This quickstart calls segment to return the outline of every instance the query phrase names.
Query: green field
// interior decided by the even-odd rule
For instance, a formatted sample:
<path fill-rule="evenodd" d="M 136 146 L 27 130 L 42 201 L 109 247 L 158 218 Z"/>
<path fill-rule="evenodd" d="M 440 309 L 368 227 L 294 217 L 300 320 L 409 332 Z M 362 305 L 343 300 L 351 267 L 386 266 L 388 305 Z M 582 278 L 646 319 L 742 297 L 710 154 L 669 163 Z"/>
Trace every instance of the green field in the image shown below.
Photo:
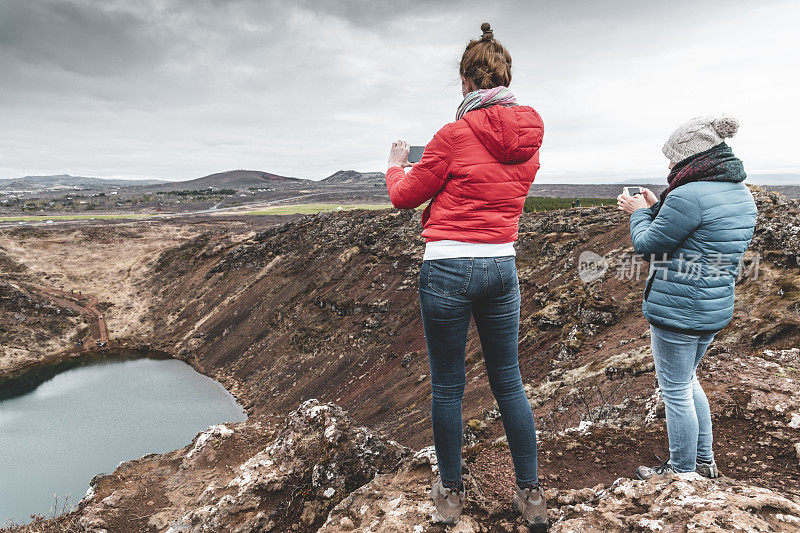
<path fill-rule="evenodd" d="M 75 215 L 52 215 L 20 216 L 0 217 L 0 222 L 14 222 L 18 221 L 27 222 L 44 222 L 48 220 L 79 220 L 102 219 L 117 219 L 132 218 L 149 217 L 154 216 L 149 214 L 77 214 Z"/>
<path fill-rule="evenodd" d="M 268 207 L 264 209 L 245 212 L 244 214 L 253 215 L 276 215 L 299 214 L 311 214 L 325 212 L 338 211 L 340 207 L 344 211 L 360 209 L 365 209 L 376 210 L 389 208 L 393 206 L 386 204 L 344 204 L 322 203 L 312 203 L 310 204 L 283 205 L 272 207 Z"/>
<path fill-rule="evenodd" d="M 361 209 L 375 210 L 391 208 L 391 204 L 346 204 L 324 203 L 310 203 L 304 204 L 278 205 L 250 211 L 232 212 L 228 214 L 266 215 L 313 214 L 323 212 L 347 211 Z M 132 214 L 98 214 L 48 215 L 14 216 L 0 217 L 0 222 L 44 222 L 48 220 L 61 221 L 70 220 L 111 219 L 130 219 L 154 217 L 169 215 L 181 215 L 179 213 L 142 214 L 130 213 Z M 570 208 L 576 199 L 572 198 L 530 197 L 525 200 L 524 212 L 539 212 Z M 580 198 L 580 207 L 589 207 L 616 204 L 616 199 L 600 198 Z"/>
<path fill-rule="evenodd" d="M 315 214 L 321 212 L 331 212 L 341 210 L 346 211 L 358 209 L 368 209 L 373 210 L 390 208 L 392 205 L 372 204 L 344 204 L 322 203 L 282 205 L 257 210 L 242 212 L 229 212 L 229 214 L 264 215 Z M 90 214 L 12 216 L 0 217 L 0 222 L 44 222 L 48 220 L 58 221 L 71 220 L 108 219 L 130 219 L 152 217 L 158 217 L 168 215 L 180 215 L 180 213 L 161 213 L 157 214 Z"/>
<path fill-rule="evenodd" d="M 540 212 L 570 208 L 576 200 L 576 198 L 537 197 L 528 197 L 525 202 L 524 207 L 524 212 Z M 604 198 L 580 198 L 580 207 L 590 207 L 612 205 L 616 205 L 616 199 Z"/>
<path fill-rule="evenodd" d="M 322 203 L 283 205 L 245 212 L 250 215 L 277 215 L 300 214 L 311 214 L 326 212 L 338 211 L 340 207 L 344 211 L 359 209 L 382 209 L 391 208 L 391 205 L 369 204 L 344 204 Z M 535 197 L 530 197 L 526 199 L 524 208 L 525 212 L 541 212 L 553 210 L 570 208 L 577 198 Z M 587 207 L 603 206 L 616 204 L 616 199 L 602 198 L 580 198 L 580 207 Z M 426 204 L 422 204 L 418 209 L 424 208 Z"/>

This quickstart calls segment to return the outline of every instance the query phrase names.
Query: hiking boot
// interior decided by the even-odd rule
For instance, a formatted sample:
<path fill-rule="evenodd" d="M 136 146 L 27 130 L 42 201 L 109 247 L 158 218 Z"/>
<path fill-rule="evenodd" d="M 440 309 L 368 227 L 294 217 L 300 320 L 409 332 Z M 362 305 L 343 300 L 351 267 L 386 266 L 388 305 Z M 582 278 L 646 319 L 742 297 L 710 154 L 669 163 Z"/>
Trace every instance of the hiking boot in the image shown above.
<path fill-rule="evenodd" d="M 716 464 L 712 459 L 712 463 L 707 463 L 697 462 L 695 472 L 706 478 L 714 479 L 719 477 L 719 472 Z"/>
<path fill-rule="evenodd" d="M 640 466 L 636 468 L 636 474 L 639 480 L 647 480 L 657 476 L 662 477 L 667 476 L 676 472 L 668 460 L 660 465 L 655 467 Z"/>
<path fill-rule="evenodd" d="M 459 520 L 467 494 L 464 490 L 458 491 L 443 485 L 439 476 L 432 485 L 431 496 L 435 504 L 435 511 L 433 515 L 432 521 L 451 525 L 455 525 Z"/>
<path fill-rule="evenodd" d="M 531 531 L 542 532 L 547 530 L 547 511 L 545 498 L 543 489 L 539 484 L 534 488 L 528 488 L 522 489 L 517 486 L 514 494 L 513 501 L 514 506 L 522 515 Z"/>

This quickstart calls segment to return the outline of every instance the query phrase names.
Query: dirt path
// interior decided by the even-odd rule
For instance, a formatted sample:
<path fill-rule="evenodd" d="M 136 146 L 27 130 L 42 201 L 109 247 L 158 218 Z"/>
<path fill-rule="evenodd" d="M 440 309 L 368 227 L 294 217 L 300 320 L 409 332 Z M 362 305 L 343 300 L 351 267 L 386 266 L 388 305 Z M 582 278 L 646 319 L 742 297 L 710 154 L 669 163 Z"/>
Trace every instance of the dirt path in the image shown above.
<path fill-rule="evenodd" d="M 93 344 L 102 343 L 107 343 L 109 338 L 107 326 L 105 319 L 97 307 L 99 300 L 95 295 L 70 292 L 62 289 L 55 289 L 40 285 L 29 283 L 24 283 L 28 288 L 34 290 L 44 293 L 45 296 L 61 306 L 70 308 L 79 313 L 89 316 L 90 322 L 90 328 Z M 82 301 L 86 303 L 78 303 Z"/>
<path fill-rule="evenodd" d="M 98 300 L 96 296 L 92 295 L 88 295 L 88 302 L 85 308 L 86 312 L 92 316 L 91 324 L 93 336 L 105 344 L 108 340 L 108 331 L 104 316 L 100 312 L 97 308 Z"/>

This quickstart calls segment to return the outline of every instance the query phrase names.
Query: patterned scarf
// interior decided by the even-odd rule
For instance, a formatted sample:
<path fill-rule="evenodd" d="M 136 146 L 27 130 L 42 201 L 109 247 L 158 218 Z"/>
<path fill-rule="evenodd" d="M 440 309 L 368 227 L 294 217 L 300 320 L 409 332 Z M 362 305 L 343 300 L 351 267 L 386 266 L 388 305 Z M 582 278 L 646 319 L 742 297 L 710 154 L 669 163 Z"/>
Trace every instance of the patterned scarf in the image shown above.
<path fill-rule="evenodd" d="M 666 196 L 669 192 L 682 185 L 698 181 L 742 182 L 746 176 L 741 160 L 734 156 L 732 150 L 726 143 L 722 142 L 708 150 L 689 157 L 675 165 L 667 177 L 668 187 L 661 193 L 659 207 L 663 204 Z"/>
<path fill-rule="evenodd" d="M 472 110 L 490 107 L 496 105 L 509 106 L 513 106 L 517 105 L 517 100 L 511 91 L 506 86 L 499 86 L 489 89 L 480 89 L 467 94 L 458 108 L 456 115 L 456 120 L 461 119 L 465 113 Z"/>

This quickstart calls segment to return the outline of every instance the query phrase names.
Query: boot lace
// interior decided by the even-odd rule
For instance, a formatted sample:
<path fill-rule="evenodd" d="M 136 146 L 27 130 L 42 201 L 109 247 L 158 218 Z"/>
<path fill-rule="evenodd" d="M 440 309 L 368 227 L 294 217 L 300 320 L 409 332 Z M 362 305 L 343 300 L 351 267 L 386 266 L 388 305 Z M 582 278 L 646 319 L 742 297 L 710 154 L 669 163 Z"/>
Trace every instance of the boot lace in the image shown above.
<path fill-rule="evenodd" d="M 661 475 L 668 471 L 674 471 L 669 461 L 670 460 L 666 460 L 661 459 L 658 455 L 654 454 L 655 458 L 662 464 L 652 469 L 655 473 Z"/>

